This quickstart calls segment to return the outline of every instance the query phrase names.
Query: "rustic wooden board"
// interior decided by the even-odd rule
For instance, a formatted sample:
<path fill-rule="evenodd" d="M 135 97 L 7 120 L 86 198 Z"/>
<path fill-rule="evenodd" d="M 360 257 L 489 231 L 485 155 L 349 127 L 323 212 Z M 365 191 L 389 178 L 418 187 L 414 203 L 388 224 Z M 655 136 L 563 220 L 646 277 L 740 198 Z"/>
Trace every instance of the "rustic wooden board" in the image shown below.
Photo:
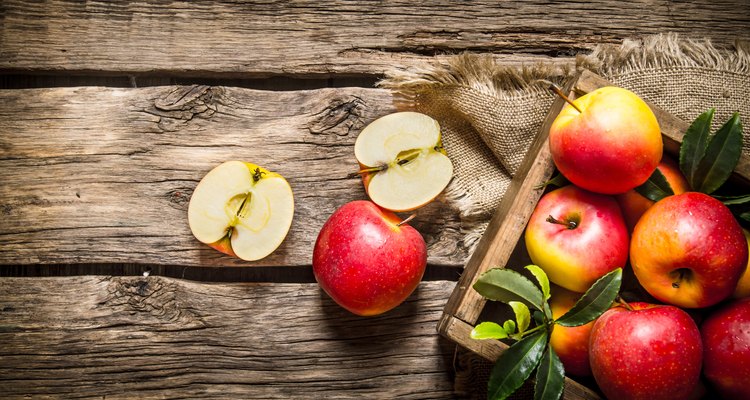
<path fill-rule="evenodd" d="M 353 88 L 287 92 L 277 92 L 221 87 L 196 86 L 192 87 L 157 87 L 140 89 L 76 88 L 0 91 L 0 264 L 45 264 L 132 263 L 189 266 L 237 265 L 274 266 L 309 265 L 316 234 L 331 213 L 347 201 L 367 198 L 360 181 L 345 176 L 358 168 L 352 148 L 360 129 L 375 118 L 394 111 L 390 93 L 384 90 Z M 279 249 L 267 258 L 251 264 L 221 254 L 194 239 L 187 224 L 187 205 L 193 188 L 206 172 L 223 161 L 234 159 L 256 162 L 287 177 L 295 193 L 295 216 L 290 233 Z M 458 215 L 448 204 L 437 201 L 419 210 L 413 224 L 427 238 L 430 264 L 462 266 L 467 252 L 462 245 Z"/>
<path fill-rule="evenodd" d="M 514 64 L 544 60 L 571 63 L 573 55 L 601 43 L 619 43 L 622 39 L 672 31 L 725 44 L 750 31 L 750 16 L 746 0 L 673 2 L 595 0 L 584 2 L 549 2 L 538 0 L 507 2 L 488 1 L 460 2 L 445 0 L 428 2 L 332 1 L 328 2 L 200 1 L 175 3 L 118 1 L 54 2 L 35 2 L 7 0 L 0 9 L 0 70 L 93 73 L 164 74 L 198 76 L 236 76 L 364 74 L 378 74 L 393 66 L 405 66 L 434 56 L 466 51 L 492 53 L 502 62 Z"/>
<path fill-rule="evenodd" d="M 434 327 L 454 282 L 424 282 L 405 303 L 383 316 L 367 318 L 354 316 L 333 303 L 315 284 L 210 284 L 155 277 L 139 278 L 90 276 L 62 278 L 4 278 L 0 280 L 0 388 L 3 398 L 31 397 L 170 398 L 228 397 L 233 398 L 338 398 L 342 396 L 361 398 L 453 398 L 452 362 L 455 346 L 438 335 Z"/>

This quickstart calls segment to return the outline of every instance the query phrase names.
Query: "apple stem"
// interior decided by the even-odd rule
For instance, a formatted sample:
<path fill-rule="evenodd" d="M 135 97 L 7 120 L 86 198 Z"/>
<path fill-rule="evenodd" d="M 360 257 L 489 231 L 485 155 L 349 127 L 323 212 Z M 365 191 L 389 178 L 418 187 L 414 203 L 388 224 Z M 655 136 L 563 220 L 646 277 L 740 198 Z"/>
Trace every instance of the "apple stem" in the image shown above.
<path fill-rule="evenodd" d="M 356 172 L 352 173 L 351 173 L 346 177 L 349 178 L 353 178 L 372 172 L 376 172 L 384 170 L 388 168 L 387 164 L 380 166 L 362 169 Z"/>
<path fill-rule="evenodd" d="M 414 213 L 408 216 L 408 217 L 397 224 L 397 226 L 399 226 L 403 225 L 407 223 L 416 217 L 416 213 Z"/>
<path fill-rule="evenodd" d="M 561 221 L 555 218 L 551 215 L 549 215 L 546 220 L 547 222 L 552 223 L 563 225 L 567 227 L 567 229 L 571 230 L 577 228 L 578 224 L 574 221 Z"/>
<path fill-rule="evenodd" d="M 617 298 L 617 302 L 625 307 L 627 310 L 632 311 L 633 311 L 633 309 L 622 297 L 618 295 Z"/>
<path fill-rule="evenodd" d="M 582 110 L 566 95 L 563 92 L 558 86 L 553 83 L 552 83 L 549 88 L 551 90 L 561 97 L 562 98 L 580 113 L 582 113 Z"/>

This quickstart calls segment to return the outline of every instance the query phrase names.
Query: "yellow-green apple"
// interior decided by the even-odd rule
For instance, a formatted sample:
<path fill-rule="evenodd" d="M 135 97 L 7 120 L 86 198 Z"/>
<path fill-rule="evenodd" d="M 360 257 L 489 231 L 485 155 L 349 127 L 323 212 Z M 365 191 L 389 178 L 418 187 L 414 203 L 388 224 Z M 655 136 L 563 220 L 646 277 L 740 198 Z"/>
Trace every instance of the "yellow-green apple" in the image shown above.
<path fill-rule="evenodd" d="M 734 292 L 733 295 L 734 298 L 741 298 L 750 297 L 750 259 L 747 265 L 739 280 Z M 750 251 L 750 234 L 747 230 L 743 229 L 743 233 L 747 241 L 749 249 Z"/>
<path fill-rule="evenodd" d="M 659 125 L 654 114 L 646 103 L 635 94 L 625 89 L 611 86 L 595 90 L 574 100 L 574 106 L 567 104 L 553 122 L 549 132 L 549 142 L 552 158 L 559 171 L 571 182 L 580 187 L 597 193 L 610 194 L 624 193 L 644 183 L 654 171 L 663 153 L 662 139 Z"/>
<path fill-rule="evenodd" d="M 701 331 L 704 348 L 704 374 L 708 380 L 721 395 L 724 399 L 750 399 L 750 297 L 731 302 L 722 306 L 708 316 L 701 326 Z"/>
<path fill-rule="evenodd" d="M 198 240 L 226 254 L 250 261 L 258 260 L 270 254 L 282 243 L 290 228 L 294 212 L 293 192 L 287 181 L 280 175 L 254 164 L 238 161 L 229 161 L 219 165 L 206 174 L 196 187 L 191 197 L 188 209 L 188 221 L 192 232 Z"/>
<path fill-rule="evenodd" d="M 685 311 L 671 305 L 658 305 L 636 302 L 629 305 L 630 309 L 620 306 L 611 308 L 599 317 L 592 328 L 590 340 L 590 360 L 592 373 L 598 385 L 609 400 L 621 399 L 636 400 L 686 399 L 695 391 L 699 381 L 703 352 L 700 333 L 694 321 Z"/>
<path fill-rule="evenodd" d="M 663 198 L 647 210 L 636 225 L 631 238 L 630 259 L 636 277 L 645 290 L 659 301 L 687 308 L 700 308 L 713 305 L 730 296 L 734 291 L 740 277 L 748 262 L 748 244 L 740 226 L 728 208 L 713 197 L 697 192 L 689 192 Z"/>
<path fill-rule="evenodd" d="M 425 271 L 427 256 L 425 241 L 417 230 L 401 221 L 394 213 L 379 207 L 372 202 L 359 200 L 345 204 L 333 213 L 322 227 L 315 244 L 312 263 L 314 275 L 321 288 L 339 305 L 355 314 L 366 316 L 381 314 L 401 304 L 417 287 Z"/>
<path fill-rule="evenodd" d="M 361 131 L 355 143 L 355 156 L 360 165 L 364 186 L 371 200 L 382 207 L 394 211 L 407 211 L 415 209 L 431 201 L 442 192 L 451 180 L 453 173 L 453 166 L 442 146 L 440 128 L 438 122 L 426 115 L 414 112 L 399 112 L 376 119 Z"/>
<path fill-rule="evenodd" d="M 627 260 L 629 241 L 627 230 L 619 207 L 613 197 L 594 193 L 570 185 L 547 193 L 540 199 L 531 216 L 525 232 L 525 241 L 531 260 L 545 271 L 552 282 L 569 290 L 583 293 L 598 279 L 614 269 L 624 267 Z"/>
<path fill-rule="evenodd" d="M 591 371 L 589 361 L 589 343 L 590 333 L 595 321 L 592 321 L 588 323 L 580 326 L 570 327 L 555 325 L 551 334 L 549 343 L 557 354 L 563 364 L 566 373 L 578 376 L 587 376 L 591 375 Z M 558 318 L 570 310 L 583 294 L 570 291 L 558 286 L 553 286 L 551 293 L 551 297 L 549 302 L 554 320 Z"/>
<path fill-rule="evenodd" d="M 652 206 L 655 202 L 645 197 L 632 188 L 630 191 L 616 196 L 617 201 L 621 208 L 627 226 L 630 233 L 637 222 L 646 210 Z M 661 172 L 666 179 L 675 194 L 680 194 L 690 190 L 689 184 L 679 168 L 677 162 L 665 155 L 657 166 L 657 170 Z"/>

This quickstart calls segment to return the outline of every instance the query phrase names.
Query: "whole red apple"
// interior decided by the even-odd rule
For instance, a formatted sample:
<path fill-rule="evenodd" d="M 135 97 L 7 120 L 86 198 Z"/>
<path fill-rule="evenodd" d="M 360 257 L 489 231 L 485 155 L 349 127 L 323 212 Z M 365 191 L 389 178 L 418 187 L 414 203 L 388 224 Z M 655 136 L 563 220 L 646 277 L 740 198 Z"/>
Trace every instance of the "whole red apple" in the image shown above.
<path fill-rule="evenodd" d="M 312 265 L 314 274 L 319 285 L 338 304 L 355 314 L 366 316 L 381 314 L 401 304 L 417 287 L 424 273 L 427 260 L 426 244 L 420 233 L 408 224 L 400 224 L 401 220 L 392 212 L 383 209 L 369 201 L 354 201 L 344 205 L 334 212 L 323 226 L 319 234 L 314 248 Z"/>
<path fill-rule="evenodd" d="M 625 266 L 628 255 L 629 240 L 627 230 L 620 210 L 616 202 L 612 197 L 589 192 L 572 185 L 548 192 L 540 199 L 529 220 L 525 234 L 525 241 L 531 260 L 545 271 L 552 282 L 569 290 L 581 293 L 585 292 L 596 280 L 614 269 Z"/>
<path fill-rule="evenodd" d="M 699 308 L 714 305 L 732 294 L 748 261 L 748 245 L 741 228 L 729 209 L 719 201 L 703 193 L 688 192 L 662 199 L 647 210 L 636 225 L 631 239 L 630 260 L 635 274 L 640 284 L 653 296 L 660 301 L 686 308 Z"/>
<path fill-rule="evenodd" d="M 634 189 L 625 193 L 615 196 L 621 209 L 627 226 L 631 233 L 640 218 L 655 202 L 643 196 Z M 679 168 L 677 162 L 665 155 L 658 165 L 657 168 L 667 180 L 674 194 L 680 194 L 690 190 L 689 184 Z"/>
<path fill-rule="evenodd" d="M 744 298 L 725 305 L 708 316 L 701 326 L 701 331 L 704 347 L 704 373 L 707 378 L 725 399 L 750 399 L 750 298 Z"/>
<path fill-rule="evenodd" d="M 555 325 L 550 337 L 549 343 L 557 354 L 564 366 L 566 374 L 570 374 L 578 376 L 587 376 L 591 375 L 591 371 L 589 363 L 589 342 L 591 330 L 595 322 L 593 321 L 580 326 L 570 327 Z M 582 295 L 581 293 L 572 292 L 560 287 L 553 287 L 549 304 L 554 319 L 558 318 L 570 310 Z"/>
<path fill-rule="evenodd" d="M 663 153 L 663 147 L 661 133 L 657 119 L 647 104 L 635 94 L 625 89 L 611 86 L 595 90 L 573 101 L 577 109 L 569 104 L 565 106 L 550 127 L 549 138 L 550 149 L 553 160 L 559 171 L 575 185 L 594 192 L 606 194 L 617 194 L 626 192 L 644 183 L 654 171 Z"/>
<path fill-rule="evenodd" d="M 673 306 L 642 303 L 630 303 L 631 310 L 624 307 L 615 307 L 607 311 L 597 319 L 592 329 L 590 341 L 590 362 L 593 375 L 599 387 L 609 400 L 626 399 L 632 400 L 639 399 L 657 400 L 668 399 L 684 399 L 693 393 L 699 382 L 703 349 L 700 333 L 694 321 L 685 311 Z"/>

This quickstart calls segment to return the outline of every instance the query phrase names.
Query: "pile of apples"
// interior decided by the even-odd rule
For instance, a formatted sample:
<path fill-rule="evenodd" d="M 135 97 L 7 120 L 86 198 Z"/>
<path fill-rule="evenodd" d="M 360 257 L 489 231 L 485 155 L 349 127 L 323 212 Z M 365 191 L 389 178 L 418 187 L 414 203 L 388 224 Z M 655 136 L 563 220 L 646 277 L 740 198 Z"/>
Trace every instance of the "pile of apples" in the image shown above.
<path fill-rule="evenodd" d="M 379 118 L 364 128 L 355 141 L 355 155 L 361 169 L 356 175 L 360 175 L 371 201 L 361 200 L 345 204 L 332 214 L 320 231 L 313 252 L 313 272 L 319 284 L 339 305 L 356 314 L 365 316 L 381 314 L 399 305 L 414 291 L 423 276 L 427 261 L 426 244 L 421 234 L 394 213 L 412 211 L 428 203 L 440 194 L 452 179 L 453 167 L 442 146 L 440 129 L 437 121 L 423 114 L 412 112 L 399 112 Z M 193 192 L 188 209 L 188 220 L 192 232 L 197 239 L 223 253 L 249 261 L 259 260 L 269 255 L 282 243 L 290 228 L 294 213 L 293 192 L 288 182 L 280 175 L 254 164 L 238 161 L 228 161 L 216 167 L 203 177 Z"/>
<path fill-rule="evenodd" d="M 543 269 L 557 287 L 552 291 L 551 308 L 555 318 L 565 313 L 596 280 L 616 268 L 623 268 L 629 263 L 646 301 L 616 304 L 596 320 L 581 327 L 555 326 L 550 341 L 569 374 L 580 376 L 592 375 L 603 393 L 610 399 L 682 399 L 700 396 L 706 389 L 701 380 L 701 370 L 713 389 L 726 398 L 750 398 L 750 298 L 733 299 L 750 295 L 750 274 L 746 273 L 750 240 L 730 211 L 722 202 L 706 194 L 692 191 L 676 163 L 663 154 L 662 137 L 656 117 L 646 103 L 632 92 L 616 87 L 605 87 L 589 93 L 566 105 L 551 126 L 549 136 L 550 151 L 557 169 L 571 184 L 544 194 L 533 211 L 525 232 L 525 243 L 531 260 Z M 633 189 L 647 182 L 657 168 L 666 178 L 675 194 L 654 203 Z"/>

